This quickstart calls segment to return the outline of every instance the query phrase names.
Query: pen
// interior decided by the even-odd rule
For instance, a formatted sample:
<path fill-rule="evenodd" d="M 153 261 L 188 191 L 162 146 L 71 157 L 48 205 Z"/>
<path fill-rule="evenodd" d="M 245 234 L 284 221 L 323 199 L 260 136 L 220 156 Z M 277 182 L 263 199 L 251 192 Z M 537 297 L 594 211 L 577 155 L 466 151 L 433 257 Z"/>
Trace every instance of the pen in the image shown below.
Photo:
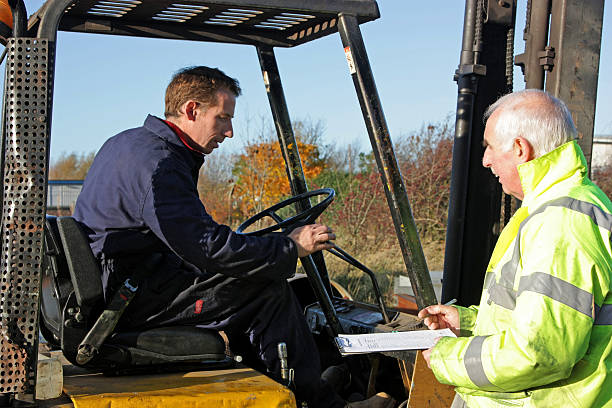
<path fill-rule="evenodd" d="M 455 298 L 449 301 L 444 304 L 445 306 L 449 306 L 455 304 L 457 301 L 457 299 Z M 423 318 L 418 318 L 420 321 L 424 321 L 425 317 L 426 318 L 431 316 L 428 314 L 422 317 Z"/>

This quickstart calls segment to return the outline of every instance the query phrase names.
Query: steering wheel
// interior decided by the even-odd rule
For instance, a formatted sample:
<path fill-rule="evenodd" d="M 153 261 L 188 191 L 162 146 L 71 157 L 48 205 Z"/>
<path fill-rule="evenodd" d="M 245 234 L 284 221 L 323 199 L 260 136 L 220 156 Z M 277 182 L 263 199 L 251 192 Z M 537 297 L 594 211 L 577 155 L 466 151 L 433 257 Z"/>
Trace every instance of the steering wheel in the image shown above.
<path fill-rule="evenodd" d="M 257 236 L 261 236 L 279 230 L 288 231 L 292 230 L 298 226 L 311 224 L 331 203 L 335 196 L 335 192 L 331 187 L 310 191 L 294 196 L 280 202 L 262 211 L 246 220 L 237 228 L 236 232 L 246 235 Z M 277 214 L 277 211 L 297 202 L 317 196 L 327 195 L 322 201 L 310 208 L 286 219 L 284 219 Z M 257 230 L 245 233 L 243 231 L 256 222 L 265 217 L 271 217 L 277 224 Z"/>

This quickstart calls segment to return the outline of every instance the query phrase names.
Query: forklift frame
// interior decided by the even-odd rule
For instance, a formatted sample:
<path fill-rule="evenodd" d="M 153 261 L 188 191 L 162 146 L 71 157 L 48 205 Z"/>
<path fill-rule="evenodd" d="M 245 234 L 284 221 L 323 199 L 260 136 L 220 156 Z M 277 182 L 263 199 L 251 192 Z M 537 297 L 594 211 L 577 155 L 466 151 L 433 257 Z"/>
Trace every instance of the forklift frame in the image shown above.
<path fill-rule="evenodd" d="M 274 47 L 292 47 L 332 33 L 339 32 L 383 184 L 405 264 L 420 308 L 435 303 L 436 299 L 417 231 L 358 24 L 379 18 L 376 0 L 316 0 L 306 3 L 296 0 L 182 0 L 178 3 L 171 0 L 49 0 L 27 21 L 24 0 L 10 0 L 14 21 L 13 36 L 7 45 L 4 109 L 4 125 L 0 156 L 4 189 L 2 204 L 2 258 L 1 341 L 0 394 L 17 394 L 19 400 L 34 401 L 38 343 L 38 321 L 48 174 L 57 30 L 92 33 L 245 44 L 256 47 L 292 193 L 297 195 L 308 191 L 295 139 L 274 53 Z M 333 336 L 342 331 L 331 299 L 330 283 L 321 253 L 301 261 L 318 298 Z M 311 205 L 306 199 L 299 207 L 307 208 Z"/>
<path fill-rule="evenodd" d="M 420 308 L 437 302 L 366 52 L 358 24 L 380 18 L 376 0 L 309 0 L 307 5 L 301 0 L 78 0 L 48 0 L 28 21 L 24 0 L 9 0 L 13 14 L 13 35 L 6 48 L 7 53 L 3 118 L 3 136 L 0 142 L 0 171 L 3 182 L 0 272 L 2 279 L 0 342 L 0 394 L 18 394 L 20 400 L 34 400 L 37 361 L 38 321 L 49 154 L 57 30 L 252 45 L 256 48 L 292 192 L 295 196 L 308 191 L 295 138 L 274 52 L 274 47 L 291 47 L 339 32 L 382 182 L 406 268 Z M 581 135 L 578 141 L 590 163 L 601 39 L 604 0 L 527 0 L 526 52 L 515 57 L 513 48 L 517 1 L 466 0 L 463 40 L 460 62 L 456 75 L 458 93 L 442 301 L 456 298 L 461 306 L 478 303 L 486 264 L 502 226 L 500 184 L 481 166 L 483 125 L 481 118 L 486 107 L 513 88 L 513 64 L 523 67 L 527 88 L 541 88 L 566 101 Z M 320 253 L 303 261 L 304 268 L 319 299 L 332 336 L 342 330 L 331 300 L 330 282 Z M 507 220 L 517 203 L 505 196 L 503 218 Z M 303 200 L 297 209 L 304 210 L 311 204 Z"/>

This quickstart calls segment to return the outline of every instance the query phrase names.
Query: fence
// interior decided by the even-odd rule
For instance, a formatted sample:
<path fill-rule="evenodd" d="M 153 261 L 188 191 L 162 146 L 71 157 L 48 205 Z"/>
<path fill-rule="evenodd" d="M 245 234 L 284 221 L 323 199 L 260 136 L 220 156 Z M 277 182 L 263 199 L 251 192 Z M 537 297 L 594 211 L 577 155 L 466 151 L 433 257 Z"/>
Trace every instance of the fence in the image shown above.
<path fill-rule="evenodd" d="M 83 180 L 49 180 L 47 198 L 47 213 L 53 215 L 68 215 L 72 214 L 77 198 L 82 188 Z"/>

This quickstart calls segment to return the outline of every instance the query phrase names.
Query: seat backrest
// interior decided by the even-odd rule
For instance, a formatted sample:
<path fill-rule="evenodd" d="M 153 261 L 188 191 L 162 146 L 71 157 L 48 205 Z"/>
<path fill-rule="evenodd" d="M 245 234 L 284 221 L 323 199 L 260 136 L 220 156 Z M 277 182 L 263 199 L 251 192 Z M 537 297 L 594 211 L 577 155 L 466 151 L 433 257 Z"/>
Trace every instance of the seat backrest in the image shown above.
<path fill-rule="evenodd" d="M 47 216 L 45 243 L 45 270 L 43 281 L 41 332 L 49 343 L 60 348 L 67 359 L 74 364 L 78 363 L 77 356 L 78 350 L 83 341 L 94 331 L 96 336 L 108 336 L 103 331 L 104 327 L 96 325 L 100 322 L 99 312 L 103 303 L 103 290 L 99 265 L 91 250 L 87 236 L 79 223 L 72 217 L 55 217 Z M 216 367 L 226 366 L 232 360 L 226 358 L 224 341 L 216 331 L 192 326 L 159 328 L 121 333 L 113 333 L 99 350 L 98 356 L 85 366 L 97 369 L 130 370 L 138 366 L 148 367 L 152 365 L 180 365 L 197 363 L 200 368 L 206 360 Z M 77 314 L 82 314 L 82 320 L 77 319 Z M 97 327 L 103 329 L 95 331 Z"/>
<path fill-rule="evenodd" d="M 77 221 L 71 217 L 59 217 L 57 220 L 57 226 L 65 255 L 68 269 L 73 286 L 77 303 L 83 308 L 91 308 L 99 304 L 103 299 L 103 290 L 99 265 L 92 252 L 86 235 Z"/>
<path fill-rule="evenodd" d="M 57 217 L 46 215 L 43 266 L 43 272 L 41 286 L 41 318 L 40 330 L 47 341 L 58 347 L 61 336 L 62 318 L 62 311 L 67 299 L 72 292 L 73 288 L 57 226 Z"/>

